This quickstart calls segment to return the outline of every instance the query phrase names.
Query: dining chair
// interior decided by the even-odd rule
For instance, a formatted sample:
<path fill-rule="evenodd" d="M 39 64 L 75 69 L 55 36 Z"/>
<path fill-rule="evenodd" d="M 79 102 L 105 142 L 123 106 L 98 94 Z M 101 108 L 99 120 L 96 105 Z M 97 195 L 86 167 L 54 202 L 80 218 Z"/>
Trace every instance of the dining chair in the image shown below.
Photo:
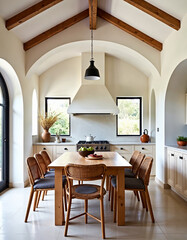
<path fill-rule="evenodd" d="M 35 192 L 35 197 L 34 201 L 33 210 L 35 210 L 37 202 L 39 192 L 43 191 L 54 190 L 55 186 L 55 183 L 54 178 L 42 178 L 42 175 L 37 162 L 35 158 L 33 157 L 28 157 L 26 161 L 27 168 L 28 172 L 29 181 L 31 186 L 30 195 L 27 207 L 25 218 L 25 222 L 27 222 L 33 197 L 33 196 Z M 63 183 L 63 189 L 65 186 L 67 181 L 64 178 Z"/>
<path fill-rule="evenodd" d="M 47 167 L 48 168 L 48 165 L 52 162 L 51 158 L 50 158 L 48 153 L 46 152 L 48 151 L 43 150 L 39 152 L 42 156 L 44 160 Z M 53 171 L 55 170 L 51 170 L 49 171 Z M 48 170 L 49 170 L 50 169 L 48 169 Z"/>
<path fill-rule="evenodd" d="M 138 174 L 137 177 L 139 178 L 133 177 L 135 178 L 125 178 L 125 190 L 138 191 L 139 191 L 141 195 L 142 201 L 147 211 L 149 210 L 152 221 L 154 223 L 155 221 L 153 212 L 150 198 L 148 188 L 150 176 L 153 160 L 153 158 L 151 157 L 145 157 L 141 164 L 139 168 Z M 116 178 L 112 178 L 111 182 L 114 189 L 114 222 L 116 222 L 116 213 L 117 191 Z"/>
<path fill-rule="evenodd" d="M 104 188 L 105 175 L 106 167 L 104 164 L 90 165 L 86 165 L 70 164 L 65 167 L 65 172 L 68 183 L 68 187 L 66 191 L 68 196 L 68 207 L 66 219 L 64 236 L 67 236 L 69 221 L 81 216 L 85 216 L 85 223 L 88 223 L 87 216 L 89 216 L 100 222 L 101 222 L 102 237 L 104 240 L 105 236 L 105 229 L 104 216 L 103 199 L 104 195 L 106 192 Z M 75 199 L 73 198 L 82 199 L 85 201 L 85 205 L 84 212 L 78 215 L 71 218 L 70 219 L 70 214 L 72 199 Z M 97 199 L 96 198 L 100 200 L 100 219 L 96 217 L 89 213 L 88 212 L 88 200 L 95 199 Z M 101 184 L 100 185 L 92 184 L 88 184 L 84 182 L 89 181 L 93 181 L 96 180 L 101 180 Z M 84 183 L 80 184 L 73 185 L 73 180 L 82 181 Z"/>
<path fill-rule="evenodd" d="M 46 162 L 45 162 L 43 157 L 40 153 L 36 153 L 35 155 L 34 153 L 34 156 L 37 162 L 41 173 L 42 173 L 42 177 L 47 178 L 53 178 L 54 180 L 55 176 L 55 172 L 53 171 L 47 171 L 47 169 Z M 64 199 L 65 212 L 66 210 L 67 212 L 67 207 L 66 190 L 66 183 L 63 188 L 64 194 L 63 193 Z M 39 202 L 41 194 L 41 192 L 39 192 L 38 198 L 35 207 L 38 207 Z M 42 201 L 43 199 L 44 201 L 44 195 L 47 194 L 47 191 L 43 191 Z M 67 182 L 66 181 L 66 176 L 64 175 L 62 175 L 63 181 Z"/>

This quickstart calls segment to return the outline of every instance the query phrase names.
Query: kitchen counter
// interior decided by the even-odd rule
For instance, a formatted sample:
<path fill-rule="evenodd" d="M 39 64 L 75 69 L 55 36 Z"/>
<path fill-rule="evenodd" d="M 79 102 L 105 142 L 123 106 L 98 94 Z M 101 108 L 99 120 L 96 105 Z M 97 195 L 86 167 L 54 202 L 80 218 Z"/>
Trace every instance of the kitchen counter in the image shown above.
<path fill-rule="evenodd" d="M 71 145 L 75 145 L 78 143 L 76 142 L 62 142 L 58 143 L 54 142 L 38 142 L 33 144 L 34 145 L 38 145 L 53 146 L 64 146 Z"/>
<path fill-rule="evenodd" d="M 120 141 L 122 142 L 114 141 L 109 141 L 110 144 L 115 145 L 155 145 L 155 143 L 151 142 L 146 143 L 138 142 L 128 142 Z"/>
<path fill-rule="evenodd" d="M 173 145 L 165 145 L 165 147 L 170 148 L 172 148 L 174 150 L 181 151 L 185 153 L 187 153 L 187 146 L 183 146 Z"/>

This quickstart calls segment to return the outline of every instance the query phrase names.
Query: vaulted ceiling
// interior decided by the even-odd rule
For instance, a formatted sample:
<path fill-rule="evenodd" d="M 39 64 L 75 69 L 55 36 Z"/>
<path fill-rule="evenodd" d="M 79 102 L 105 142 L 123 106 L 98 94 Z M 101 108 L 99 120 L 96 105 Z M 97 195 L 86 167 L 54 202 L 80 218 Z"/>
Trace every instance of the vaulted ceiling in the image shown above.
<path fill-rule="evenodd" d="M 91 19 L 91 2 L 93 5 L 93 29 L 97 29 L 97 17 L 101 18 L 146 43 L 160 51 L 162 50 L 164 41 L 174 31 L 179 31 L 181 24 L 182 17 L 187 13 L 187 0 L 115 0 L 45 0 L 41 1 L 33 0 L 18 0 L 14 1 L 10 0 L 0 0 L 0 15 L 5 21 L 6 28 L 10 31 L 13 31 L 24 44 L 24 49 L 28 50 L 36 45 L 82 20 L 89 17 L 88 28 L 92 28 Z"/>

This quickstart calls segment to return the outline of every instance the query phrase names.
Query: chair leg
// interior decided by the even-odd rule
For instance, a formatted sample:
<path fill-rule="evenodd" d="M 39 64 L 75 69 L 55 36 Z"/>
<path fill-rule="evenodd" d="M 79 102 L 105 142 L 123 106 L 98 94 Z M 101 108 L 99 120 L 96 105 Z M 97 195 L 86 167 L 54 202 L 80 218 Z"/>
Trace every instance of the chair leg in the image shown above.
<path fill-rule="evenodd" d="M 36 205 L 38 196 L 38 191 L 35 191 L 35 196 L 34 200 L 33 211 L 37 210 L 36 209 Z"/>
<path fill-rule="evenodd" d="M 111 211 L 113 211 L 113 206 L 114 192 L 114 188 L 115 187 L 111 186 Z"/>
<path fill-rule="evenodd" d="M 153 224 L 155 221 L 154 216 L 151 203 L 148 191 L 147 187 L 145 190 L 146 201 L 148 206 L 148 207 L 151 217 Z"/>
<path fill-rule="evenodd" d="M 65 211 L 67 211 L 67 204 L 66 191 L 66 187 L 64 187 L 63 190 L 64 201 Z"/>
<path fill-rule="evenodd" d="M 43 191 L 42 196 L 42 201 L 44 201 L 45 191 Z"/>
<path fill-rule="evenodd" d="M 85 217 L 85 222 L 87 225 L 87 219 L 88 205 L 88 201 L 89 200 L 85 199 L 85 214 L 86 212 Z"/>
<path fill-rule="evenodd" d="M 134 191 L 138 201 L 140 201 L 139 195 L 138 191 Z"/>
<path fill-rule="evenodd" d="M 140 195 L 142 204 L 142 207 L 145 208 L 145 201 L 144 197 L 145 197 L 142 191 L 140 191 Z"/>
<path fill-rule="evenodd" d="M 27 222 L 28 216 L 29 214 L 32 201 L 34 192 L 33 186 L 31 186 L 30 197 L 29 195 L 29 200 L 26 213 L 25 218 L 25 222 Z"/>
<path fill-rule="evenodd" d="M 103 196 L 100 200 L 100 208 L 101 222 L 102 237 L 104 240 L 105 238 L 105 229 L 104 214 L 103 200 Z"/>
<path fill-rule="evenodd" d="M 68 198 L 69 202 L 68 200 L 68 207 L 66 219 L 65 228 L 64 236 L 67 236 L 68 227 L 70 215 L 71 205 L 72 200 L 70 196 Z"/>
<path fill-rule="evenodd" d="M 36 207 L 37 209 L 39 204 L 41 193 L 43 191 L 39 191 L 38 197 L 37 200 Z"/>
<path fill-rule="evenodd" d="M 147 204 L 146 199 L 145 191 L 143 191 L 142 194 L 143 197 L 146 210 L 148 213 L 148 208 Z"/>
<path fill-rule="evenodd" d="M 109 177 L 109 181 L 108 186 L 109 184 L 108 189 L 108 193 L 109 191 L 108 196 L 108 201 L 110 201 L 111 193 L 111 177 Z"/>
<path fill-rule="evenodd" d="M 116 216 L 117 210 L 116 212 L 117 206 L 117 191 L 118 190 L 114 189 L 114 211 L 113 220 L 115 224 L 116 222 Z"/>
<path fill-rule="evenodd" d="M 110 190 L 109 189 L 109 184 L 110 178 L 107 174 L 106 179 L 106 191 Z"/>

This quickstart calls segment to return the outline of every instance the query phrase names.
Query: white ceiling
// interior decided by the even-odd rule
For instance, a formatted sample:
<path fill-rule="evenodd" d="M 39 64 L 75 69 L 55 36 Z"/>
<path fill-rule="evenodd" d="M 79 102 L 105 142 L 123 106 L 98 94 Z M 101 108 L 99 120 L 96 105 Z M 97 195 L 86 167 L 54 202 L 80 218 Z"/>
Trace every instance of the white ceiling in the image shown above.
<path fill-rule="evenodd" d="M 63 21 L 88 8 L 88 0 L 64 0 L 51 8 L 43 12 L 22 24 L 18 26 L 11 30 L 15 33 L 22 42 L 25 42 Z M 122 0 L 98 0 L 98 7 L 118 18 L 134 27 L 148 35 L 163 43 L 168 36 L 175 30 L 164 24 L 152 17 Z M 41 0 L 0 0 L 0 15 L 3 19 L 7 20 L 9 18 L 40 1 Z M 187 13 L 187 0 L 148 0 L 148 2 L 163 10 L 172 15 L 182 21 L 183 16 Z M 89 27 L 89 21 L 88 23 L 88 29 Z"/>

